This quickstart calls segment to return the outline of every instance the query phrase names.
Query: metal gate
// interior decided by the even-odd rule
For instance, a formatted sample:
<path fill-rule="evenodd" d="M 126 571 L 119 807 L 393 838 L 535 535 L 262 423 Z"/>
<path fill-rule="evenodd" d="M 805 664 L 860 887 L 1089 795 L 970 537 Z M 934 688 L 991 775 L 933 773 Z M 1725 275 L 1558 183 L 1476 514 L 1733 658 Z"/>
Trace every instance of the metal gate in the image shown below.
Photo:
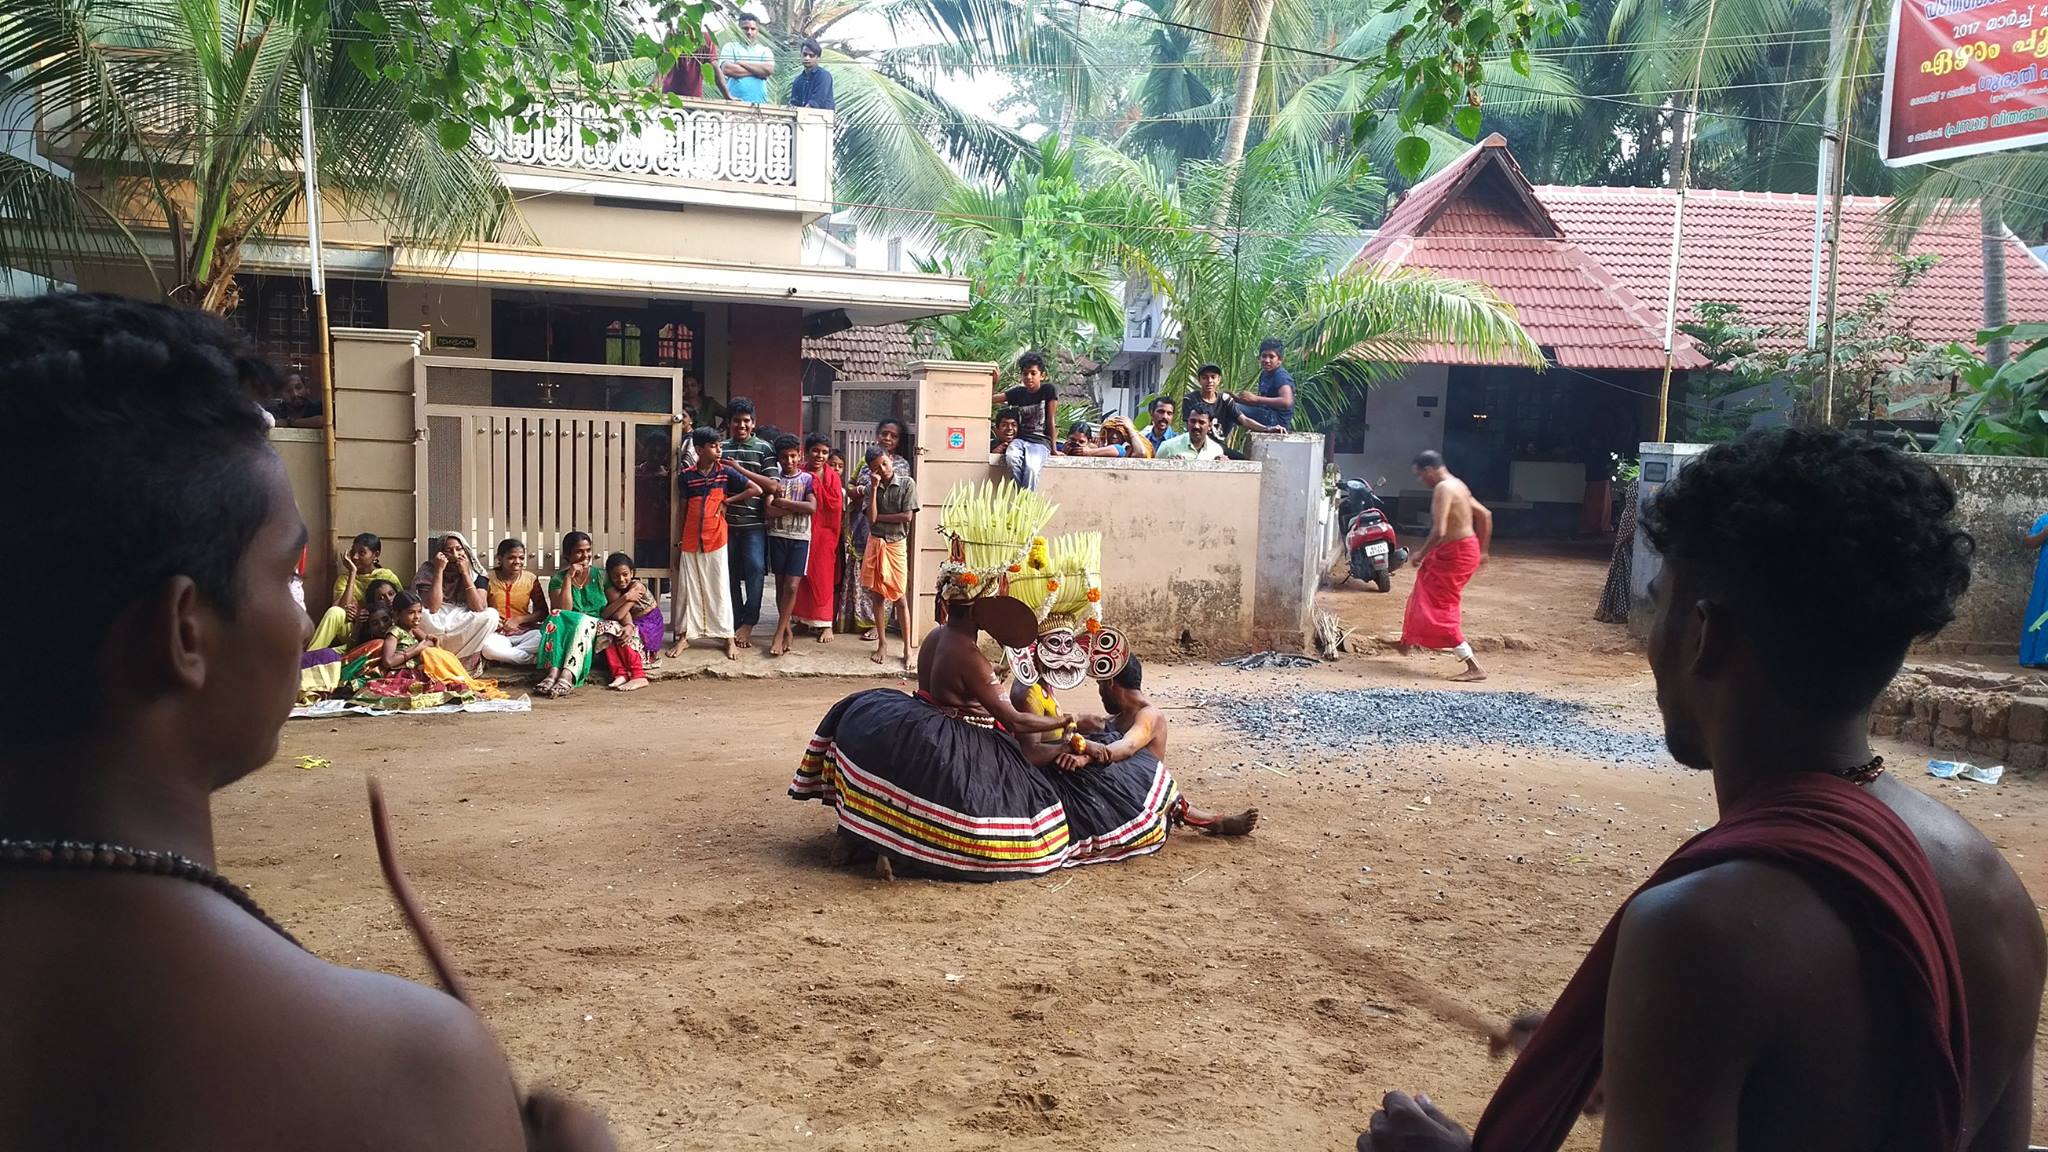
<path fill-rule="evenodd" d="M 835 381 L 833 385 L 831 437 L 835 445 L 846 455 L 848 479 L 859 471 L 866 449 L 875 445 L 875 426 L 881 419 L 894 418 L 901 421 L 907 433 L 899 454 L 911 463 L 913 476 L 917 472 L 916 431 L 919 426 L 916 385 L 907 379 L 886 381 Z"/>
<path fill-rule="evenodd" d="M 539 364 L 448 357 L 422 357 L 425 474 L 418 494 L 423 556 L 434 534 L 461 530 L 487 562 L 499 539 L 517 538 L 526 546 L 529 568 L 545 574 L 559 566 L 562 537 L 575 530 L 589 533 L 600 559 L 611 551 L 631 554 L 642 577 L 666 581 L 672 564 L 675 420 L 668 412 L 602 411 L 564 407 L 516 407 L 488 402 L 505 394 L 505 374 L 523 386 L 542 369 L 540 386 L 553 395 L 552 377 L 608 378 L 667 392 L 671 412 L 679 397 L 681 371 L 604 365 Z M 444 403 L 436 398 L 458 396 L 486 403 Z"/>

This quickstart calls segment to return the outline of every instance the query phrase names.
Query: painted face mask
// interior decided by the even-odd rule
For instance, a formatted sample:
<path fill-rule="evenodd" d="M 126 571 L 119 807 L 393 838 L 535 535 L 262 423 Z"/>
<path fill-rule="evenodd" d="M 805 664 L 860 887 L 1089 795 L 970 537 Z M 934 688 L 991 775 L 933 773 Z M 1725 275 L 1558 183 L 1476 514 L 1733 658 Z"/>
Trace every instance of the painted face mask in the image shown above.
<path fill-rule="evenodd" d="M 1027 685 L 1042 683 L 1048 688 L 1057 691 L 1073 690 L 1087 680 L 1105 680 L 1114 677 L 1129 663 L 1129 646 L 1123 634 L 1114 628 L 1103 626 L 1095 630 L 1077 629 L 1069 622 L 1051 623 L 1031 647 L 1005 649 L 1016 679 Z"/>
<path fill-rule="evenodd" d="M 1019 682 L 1056 691 L 1074 690 L 1086 681 L 1108 679 L 1119 673 L 1129 661 L 1129 646 L 1122 632 L 1103 624 L 1100 533 L 1080 533 L 1057 537 L 1042 548 L 1035 546 L 1013 584 L 1019 598 L 1036 606 L 1040 621 L 1037 639 L 1027 646 L 1005 648 L 1014 676 Z"/>

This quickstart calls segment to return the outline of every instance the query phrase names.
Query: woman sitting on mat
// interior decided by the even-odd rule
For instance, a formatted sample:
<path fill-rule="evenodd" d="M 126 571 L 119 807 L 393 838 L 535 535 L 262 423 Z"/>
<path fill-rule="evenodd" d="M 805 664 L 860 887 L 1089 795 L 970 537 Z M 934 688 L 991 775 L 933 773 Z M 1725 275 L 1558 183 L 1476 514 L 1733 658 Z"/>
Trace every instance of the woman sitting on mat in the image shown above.
<path fill-rule="evenodd" d="M 539 695 L 561 699 L 585 681 L 590 669 L 607 599 L 602 576 L 594 570 L 594 546 L 588 533 L 576 531 L 564 536 L 561 555 L 564 565 L 550 583 L 550 612 L 536 661 L 543 674 L 535 690 Z"/>
<path fill-rule="evenodd" d="M 347 646 L 356 627 L 366 613 L 369 588 L 380 581 L 387 581 L 395 592 L 403 585 L 400 576 L 381 565 L 381 538 L 372 533 L 363 533 L 356 536 L 340 559 L 333 603 L 317 621 L 314 634 L 308 645 L 309 651 Z"/>
<path fill-rule="evenodd" d="M 485 643 L 498 632 L 498 614 L 488 606 L 484 571 L 461 532 L 442 533 L 433 558 L 422 565 L 415 577 L 414 591 L 423 603 L 427 625 L 440 637 L 439 645 L 465 664 L 480 666 Z"/>
<path fill-rule="evenodd" d="M 496 563 L 487 579 L 485 592 L 488 605 L 499 617 L 496 632 L 486 640 L 482 651 L 485 658 L 496 662 L 519 665 L 533 665 L 542 639 L 540 630 L 548 615 L 548 607 L 536 574 L 526 568 L 526 552 L 522 541 L 509 537 L 498 544 L 495 554 Z"/>
<path fill-rule="evenodd" d="M 452 701 L 478 697 L 503 698 L 492 682 L 473 679 L 457 657 L 445 649 L 438 636 L 426 630 L 424 606 L 418 597 L 401 591 L 389 610 L 380 610 L 365 618 L 362 643 L 350 652 L 342 670 L 339 694 L 363 703 L 378 704 L 426 693 L 438 693 Z"/>

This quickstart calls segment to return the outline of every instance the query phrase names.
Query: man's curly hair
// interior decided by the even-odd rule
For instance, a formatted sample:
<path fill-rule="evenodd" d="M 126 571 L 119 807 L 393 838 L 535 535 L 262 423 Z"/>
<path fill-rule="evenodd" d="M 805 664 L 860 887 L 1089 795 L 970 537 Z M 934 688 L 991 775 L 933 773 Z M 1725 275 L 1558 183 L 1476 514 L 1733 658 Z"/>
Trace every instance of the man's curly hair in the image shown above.
<path fill-rule="evenodd" d="M 1644 532 L 1689 594 L 1725 605 L 1768 662 L 1783 691 L 1809 706 L 1838 713 L 1866 707 L 1895 673 L 1911 643 L 1948 625 L 1969 582 L 1974 540 L 1951 520 L 1957 501 L 1951 486 L 1927 464 L 1892 448 L 1838 432 L 1778 429 L 1751 434 L 1703 453 L 1640 513 Z"/>
<path fill-rule="evenodd" d="M 239 602 L 242 556 L 270 513 L 270 492 L 256 463 L 269 449 L 256 395 L 275 394 L 279 379 L 275 367 L 227 324 L 205 313 L 101 295 L 71 293 L 0 302 L 0 427 L 12 432 L 7 452 L 0 454 L 0 535 L 54 564 L 78 566 L 74 575 L 90 581 L 88 602 L 77 612 L 45 606 L 15 614 L 19 652 L 73 652 L 93 666 L 119 613 L 176 575 L 190 576 L 206 599 L 231 619 Z M 38 657 L 0 662 L 0 739 L 11 742 L 74 733 L 95 721 L 101 699 L 94 675 L 51 676 Z"/>

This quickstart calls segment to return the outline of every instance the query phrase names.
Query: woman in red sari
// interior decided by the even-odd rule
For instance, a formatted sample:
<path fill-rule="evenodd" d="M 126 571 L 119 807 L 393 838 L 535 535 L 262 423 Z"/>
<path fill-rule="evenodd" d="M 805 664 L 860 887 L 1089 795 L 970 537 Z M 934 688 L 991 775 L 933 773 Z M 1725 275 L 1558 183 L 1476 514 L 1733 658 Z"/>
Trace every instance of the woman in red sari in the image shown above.
<path fill-rule="evenodd" d="M 840 474 L 829 466 L 830 442 L 825 436 L 814 433 L 806 439 L 806 469 L 816 477 L 814 492 L 817 508 L 812 518 L 809 563 L 794 606 L 793 619 L 796 624 L 817 629 L 819 643 L 829 643 L 832 637 L 842 522 L 845 504 L 844 486 Z"/>

